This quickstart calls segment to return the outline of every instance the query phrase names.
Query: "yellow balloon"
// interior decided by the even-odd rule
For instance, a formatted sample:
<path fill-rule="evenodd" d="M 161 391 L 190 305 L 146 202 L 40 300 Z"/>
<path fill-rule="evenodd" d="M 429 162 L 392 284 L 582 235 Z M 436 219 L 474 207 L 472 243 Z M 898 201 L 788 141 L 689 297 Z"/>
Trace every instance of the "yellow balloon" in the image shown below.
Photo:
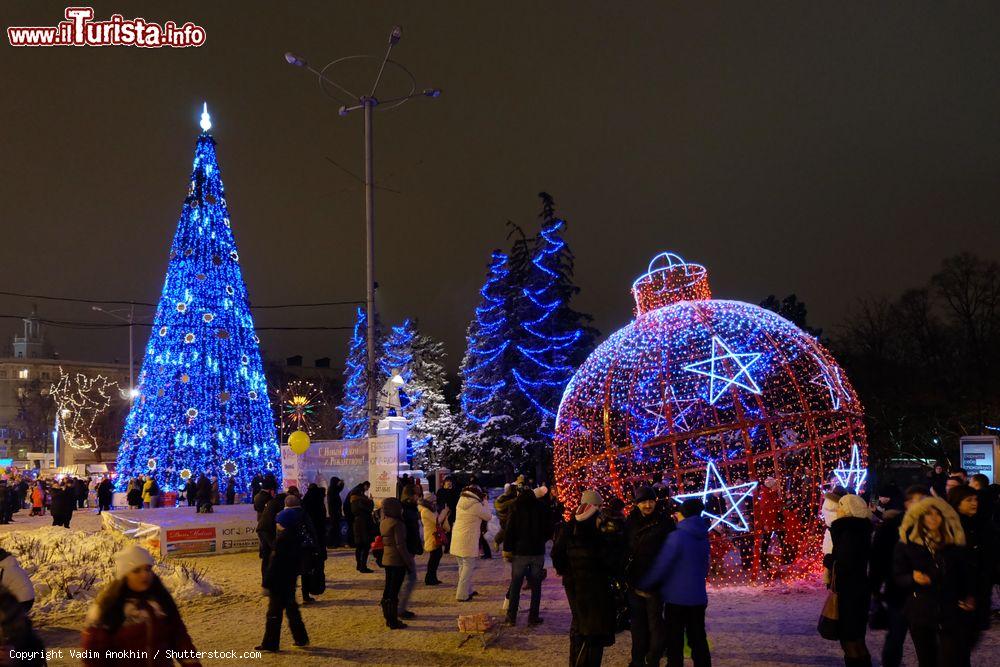
<path fill-rule="evenodd" d="M 300 455 L 305 453 L 309 448 L 311 443 L 308 435 L 300 430 L 292 433 L 288 439 L 288 443 L 292 451 L 296 454 Z"/>

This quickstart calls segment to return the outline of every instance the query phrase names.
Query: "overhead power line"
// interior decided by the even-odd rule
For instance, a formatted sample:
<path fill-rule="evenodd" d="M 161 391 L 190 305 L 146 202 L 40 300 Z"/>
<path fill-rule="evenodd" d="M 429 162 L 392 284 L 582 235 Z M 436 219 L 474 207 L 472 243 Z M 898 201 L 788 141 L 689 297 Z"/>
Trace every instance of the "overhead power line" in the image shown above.
<path fill-rule="evenodd" d="M 117 299 L 99 299 L 32 294 L 6 291 L 0 291 L 0 296 L 7 296 L 41 300 L 93 304 L 139 306 L 156 307 L 156 303 Z M 340 300 L 336 301 L 277 304 L 251 305 L 251 310 L 293 308 L 320 307 L 365 304 L 364 300 Z"/>
<path fill-rule="evenodd" d="M 33 319 L 44 325 L 59 328 L 86 330 L 103 330 L 118 329 L 131 326 L 128 322 L 112 323 L 71 320 L 55 320 L 24 315 L 6 314 L 0 313 L 0 319 L 15 319 L 20 320 Z M 255 326 L 254 331 L 324 331 L 351 330 L 354 326 Z M 133 326 L 151 327 L 153 323 L 136 321 Z"/>

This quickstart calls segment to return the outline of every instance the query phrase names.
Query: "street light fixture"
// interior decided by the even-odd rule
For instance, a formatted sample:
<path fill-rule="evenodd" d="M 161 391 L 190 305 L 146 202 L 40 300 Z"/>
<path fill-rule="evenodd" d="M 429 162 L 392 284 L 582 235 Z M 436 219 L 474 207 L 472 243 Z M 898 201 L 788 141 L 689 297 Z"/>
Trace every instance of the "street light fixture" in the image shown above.
<path fill-rule="evenodd" d="M 389 58 L 393 47 L 399 43 L 402 33 L 401 26 L 393 26 L 384 56 L 360 55 L 348 56 L 332 61 L 319 70 L 312 67 L 305 58 L 291 52 L 284 53 L 285 60 L 291 65 L 306 69 L 316 76 L 322 89 L 340 102 L 339 115 L 346 116 L 357 110 L 363 110 L 363 125 L 365 170 L 363 179 L 365 196 L 366 228 L 366 273 L 367 361 L 366 365 L 368 432 L 373 437 L 376 430 L 376 410 L 378 387 L 376 387 L 375 320 L 374 296 L 375 290 L 374 226 L 373 123 L 372 117 L 374 109 L 390 110 L 416 97 L 438 98 L 442 92 L 438 88 L 429 88 L 417 93 L 415 78 L 403 65 Z M 367 95 L 357 95 L 327 76 L 327 71 L 343 61 L 362 60 L 380 60 L 378 72 Z M 402 72 L 410 79 L 410 91 L 404 95 L 381 101 L 375 95 L 387 64 Z M 323 84 L 326 83 L 338 92 L 332 95 Z"/>
<path fill-rule="evenodd" d="M 134 323 L 134 303 L 127 308 L 111 310 L 107 310 L 97 306 L 92 306 L 92 310 L 103 313 L 110 316 L 128 323 L 129 335 L 129 354 L 128 358 L 129 372 L 129 388 L 128 395 L 130 403 L 139 395 L 134 383 L 133 335 Z M 119 313 L 128 312 L 127 318 Z"/>

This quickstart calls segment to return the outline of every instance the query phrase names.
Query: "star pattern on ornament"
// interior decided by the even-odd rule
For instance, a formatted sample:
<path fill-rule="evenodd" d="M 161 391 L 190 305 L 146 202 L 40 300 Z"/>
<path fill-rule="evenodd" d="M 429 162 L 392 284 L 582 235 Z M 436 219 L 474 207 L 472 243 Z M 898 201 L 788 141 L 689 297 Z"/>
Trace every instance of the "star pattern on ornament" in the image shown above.
<path fill-rule="evenodd" d="M 708 496 L 722 490 L 722 496 L 727 504 L 727 509 L 719 516 L 703 510 L 703 515 L 711 519 L 710 531 L 721 523 L 739 532 L 749 532 L 749 525 L 739 506 L 751 495 L 757 486 L 758 482 L 751 482 L 729 486 L 725 482 L 713 462 L 709 460 L 706 468 L 704 490 L 700 492 L 681 494 L 674 497 L 678 502 L 690 498 L 698 498 L 707 505 Z M 713 477 L 716 484 L 713 487 Z"/>
<path fill-rule="evenodd" d="M 687 419 L 688 414 L 701 399 L 678 399 L 674 386 L 665 382 L 660 400 L 642 405 L 643 412 L 654 420 L 651 436 L 647 439 L 655 438 L 668 431 L 689 431 L 691 426 Z M 664 409 L 668 402 L 673 406 L 671 413 L 671 420 L 667 420 Z M 639 416 L 645 419 L 645 414 Z M 671 428 L 667 428 L 668 422 Z"/>
<path fill-rule="evenodd" d="M 861 461 L 860 452 L 857 444 L 853 444 L 852 447 L 850 463 L 845 468 L 842 459 L 840 462 L 840 467 L 833 470 L 839 484 L 852 493 L 857 493 L 867 477 L 867 469 L 861 466 Z"/>
<path fill-rule="evenodd" d="M 812 378 L 809 383 L 823 387 L 829 391 L 832 407 L 835 411 L 840 409 L 844 392 L 843 386 L 839 369 L 831 367 L 818 358 L 814 356 L 820 368 L 820 373 Z"/>
<path fill-rule="evenodd" d="M 732 386 L 736 386 L 756 394 L 760 394 L 761 390 L 749 372 L 750 367 L 761 358 L 762 353 L 735 353 L 719 336 L 712 336 L 712 353 L 710 358 L 702 361 L 683 366 L 683 370 L 705 376 L 710 378 L 709 403 L 714 404 Z M 724 364 L 723 360 L 729 360 L 730 364 Z M 737 368 L 732 372 L 734 366 Z"/>

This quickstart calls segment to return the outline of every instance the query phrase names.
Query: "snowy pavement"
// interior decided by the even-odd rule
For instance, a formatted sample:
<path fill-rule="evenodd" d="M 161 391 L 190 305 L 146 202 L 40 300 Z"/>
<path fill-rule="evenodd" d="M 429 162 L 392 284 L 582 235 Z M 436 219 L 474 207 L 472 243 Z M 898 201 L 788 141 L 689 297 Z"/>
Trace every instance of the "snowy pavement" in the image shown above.
<path fill-rule="evenodd" d="M 316 604 L 301 609 L 313 645 L 305 649 L 293 648 L 286 627 L 282 637 L 282 653 L 255 659 L 204 660 L 204 665 L 242 665 L 253 664 L 295 667 L 314 665 L 393 665 L 450 666 L 557 665 L 567 663 L 569 614 L 563 591 L 552 568 L 544 587 L 542 609 L 545 625 L 531 629 L 526 628 L 527 594 L 523 596 L 518 628 L 506 629 L 497 643 L 484 650 L 473 640 L 461 647 L 455 620 L 458 614 L 485 612 L 498 614 L 509 571 L 500 559 L 481 561 L 474 580 L 480 596 L 470 603 L 455 603 L 453 586 L 427 587 L 418 582 L 411 607 L 417 615 L 406 630 L 392 631 L 385 629 L 378 606 L 383 580 L 381 572 L 364 576 L 354 570 L 353 551 L 333 550 L 327 563 L 328 589 Z M 726 666 L 843 665 L 838 643 L 821 640 L 814 629 L 825 593 L 820 587 L 803 590 L 768 590 L 748 588 L 711 591 L 707 624 L 714 664 Z M 259 593 L 259 560 L 254 552 L 197 558 L 211 581 L 222 589 L 222 595 L 180 602 L 181 611 L 197 648 L 204 651 L 252 651 L 262 638 L 266 601 Z M 38 629 L 49 649 L 64 648 L 64 658 L 51 660 L 52 665 L 74 664 L 67 651 L 79 647 L 80 612 L 45 617 Z M 973 657 L 973 666 L 993 665 L 1000 650 L 1000 625 L 986 635 Z M 607 650 L 604 665 L 625 666 L 629 657 L 629 633 L 621 633 L 616 644 Z M 29 529 L 49 524 L 51 519 L 28 518 L 21 512 L 15 524 L 0 527 L 0 532 Z M 91 509 L 74 515 L 73 529 L 98 530 L 101 522 Z M 448 584 L 456 580 L 455 560 L 445 555 L 439 577 Z M 885 632 L 869 632 L 868 645 L 877 661 Z M 916 665 L 911 644 L 907 643 L 905 665 Z M 426 557 L 418 558 L 421 580 Z"/>

